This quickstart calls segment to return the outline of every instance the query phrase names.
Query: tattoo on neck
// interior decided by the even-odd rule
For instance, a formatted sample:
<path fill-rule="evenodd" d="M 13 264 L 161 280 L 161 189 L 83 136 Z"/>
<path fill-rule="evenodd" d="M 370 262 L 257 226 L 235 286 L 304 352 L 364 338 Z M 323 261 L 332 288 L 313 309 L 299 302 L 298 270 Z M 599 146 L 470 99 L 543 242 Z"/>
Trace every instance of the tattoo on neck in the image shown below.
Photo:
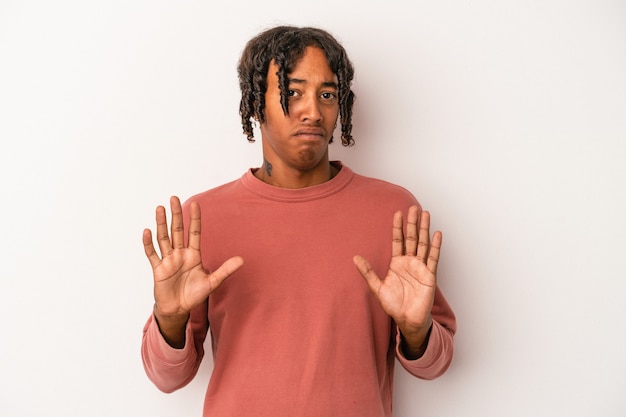
<path fill-rule="evenodd" d="M 272 164 L 270 163 L 265 159 L 264 158 L 264 162 L 263 167 L 268 176 L 271 177 L 272 173 Z"/>

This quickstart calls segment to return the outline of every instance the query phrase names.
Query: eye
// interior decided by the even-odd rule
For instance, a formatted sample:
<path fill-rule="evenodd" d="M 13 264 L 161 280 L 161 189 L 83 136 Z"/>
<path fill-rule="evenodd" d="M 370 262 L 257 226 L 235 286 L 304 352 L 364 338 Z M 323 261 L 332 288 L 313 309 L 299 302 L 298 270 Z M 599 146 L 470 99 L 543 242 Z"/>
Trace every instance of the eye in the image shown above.
<path fill-rule="evenodd" d="M 324 92 L 321 94 L 321 98 L 325 100 L 332 100 L 336 98 L 337 98 L 337 94 L 332 92 Z"/>

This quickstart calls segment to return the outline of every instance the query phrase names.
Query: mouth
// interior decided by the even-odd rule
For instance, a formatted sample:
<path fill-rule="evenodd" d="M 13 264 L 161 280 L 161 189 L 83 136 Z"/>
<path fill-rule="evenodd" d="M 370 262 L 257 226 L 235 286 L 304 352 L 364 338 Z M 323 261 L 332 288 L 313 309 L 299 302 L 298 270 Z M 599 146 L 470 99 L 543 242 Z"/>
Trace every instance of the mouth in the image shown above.
<path fill-rule="evenodd" d="M 299 139 L 304 140 L 316 141 L 317 140 L 324 140 L 325 138 L 324 131 L 321 129 L 302 129 L 295 132 L 294 136 Z"/>

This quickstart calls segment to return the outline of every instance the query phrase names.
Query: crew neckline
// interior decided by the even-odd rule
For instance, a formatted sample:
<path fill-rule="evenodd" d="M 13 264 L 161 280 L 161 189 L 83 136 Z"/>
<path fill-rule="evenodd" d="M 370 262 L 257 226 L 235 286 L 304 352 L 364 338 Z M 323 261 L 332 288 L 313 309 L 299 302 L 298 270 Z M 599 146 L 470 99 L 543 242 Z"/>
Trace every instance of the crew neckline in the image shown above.
<path fill-rule="evenodd" d="M 259 168 L 251 168 L 246 171 L 241 178 L 242 185 L 251 192 L 268 199 L 276 201 L 287 202 L 301 202 L 324 198 L 334 194 L 346 187 L 354 177 L 354 172 L 339 161 L 331 161 L 330 163 L 338 169 L 338 173 L 331 179 L 323 183 L 312 186 L 301 188 L 284 188 L 268 184 L 255 177 L 254 172 Z"/>

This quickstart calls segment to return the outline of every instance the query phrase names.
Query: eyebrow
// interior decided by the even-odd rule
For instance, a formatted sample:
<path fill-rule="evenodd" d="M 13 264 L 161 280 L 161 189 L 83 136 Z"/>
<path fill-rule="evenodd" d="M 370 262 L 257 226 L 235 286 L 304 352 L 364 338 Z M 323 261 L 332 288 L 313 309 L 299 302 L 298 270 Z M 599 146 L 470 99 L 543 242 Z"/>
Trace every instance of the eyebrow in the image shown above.
<path fill-rule="evenodd" d="M 289 84 L 306 84 L 307 81 L 302 79 L 294 78 L 289 78 L 288 80 Z M 331 87 L 337 89 L 338 89 L 338 84 L 334 82 L 323 82 L 322 85 L 324 87 Z"/>

